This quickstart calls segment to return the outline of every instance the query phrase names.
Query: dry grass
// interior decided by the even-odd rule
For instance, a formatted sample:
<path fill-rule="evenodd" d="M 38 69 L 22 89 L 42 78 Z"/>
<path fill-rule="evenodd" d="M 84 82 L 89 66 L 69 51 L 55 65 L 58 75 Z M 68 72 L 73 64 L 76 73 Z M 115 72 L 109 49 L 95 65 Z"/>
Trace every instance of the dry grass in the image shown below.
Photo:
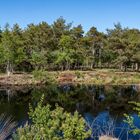
<path fill-rule="evenodd" d="M 119 139 L 111 137 L 112 136 L 108 136 L 104 135 L 105 136 L 101 136 L 100 135 L 99 140 L 119 140 Z"/>
<path fill-rule="evenodd" d="M 48 75 L 52 77 L 54 77 L 55 82 L 61 84 L 65 84 L 69 83 L 76 84 L 84 84 L 107 85 L 127 85 L 136 84 L 140 84 L 140 73 L 136 72 L 122 72 L 115 70 L 102 69 L 102 70 L 84 71 L 53 71 L 47 72 Z M 19 85 L 17 86 L 24 85 L 36 85 L 41 84 L 41 81 L 39 80 L 34 80 L 33 75 L 29 74 L 14 74 L 8 77 L 4 74 L 1 74 L 0 77 L 0 85 Z M 43 79 L 46 80 L 47 82 L 47 79 Z"/>
<path fill-rule="evenodd" d="M 11 117 L 6 117 L 3 113 L 0 117 L 0 140 L 4 140 L 9 136 L 11 135 L 13 130 L 14 130 L 17 125 L 12 119 Z"/>
<path fill-rule="evenodd" d="M 114 71 L 108 70 L 104 69 L 106 70 L 102 70 L 86 71 L 69 71 L 59 72 L 57 80 L 59 84 L 68 83 L 77 83 L 86 84 L 107 85 L 127 85 L 136 84 L 140 84 L 140 73 L 136 72 L 126 72 Z"/>
<path fill-rule="evenodd" d="M 118 127 L 117 128 L 116 123 L 117 117 L 116 120 L 110 118 L 109 120 L 105 120 L 107 121 L 100 119 L 104 116 L 100 115 L 102 116 L 96 117 L 95 120 L 94 118 L 92 122 L 87 119 L 89 118 L 85 118 L 86 120 L 87 126 L 92 130 L 92 134 L 91 136 L 94 140 L 94 138 L 98 138 L 100 140 L 119 140 L 123 138 L 125 136 L 126 136 L 126 140 L 128 140 L 129 135 L 129 131 L 130 129 L 124 126 Z M 115 132 L 119 132 L 116 138 Z"/>
<path fill-rule="evenodd" d="M 1 87 L 3 85 L 7 85 L 11 86 L 9 85 L 13 86 L 11 85 L 15 86 L 19 86 L 28 85 L 37 84 L 40 82 L 36 80 L 36 82 L 34 79 L 32 75 L 30 74 L 12 74 L 9 76 L 8 76 L 5 74 L 1 74 L 0 77 L 0 83 Z"/>

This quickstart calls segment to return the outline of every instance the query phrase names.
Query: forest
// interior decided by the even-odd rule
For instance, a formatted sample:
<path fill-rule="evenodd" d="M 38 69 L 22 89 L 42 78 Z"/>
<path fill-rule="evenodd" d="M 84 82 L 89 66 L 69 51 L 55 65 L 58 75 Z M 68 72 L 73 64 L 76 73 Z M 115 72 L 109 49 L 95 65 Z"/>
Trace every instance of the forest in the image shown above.
<path fill-rule="evenodd" d="M 15 23 L 12 27 L 7 23 L 4 27 L 0 29 L 0 83 L 5 89 L 8 100 L 3 100 L 6 104 L 0 103 L 1 108 L 13 113 L 13 116 L 17 117 L 17 108 L 18 110 L 18 114 L 21 118 L 16 118 L 19 126 L 19 122 L 25 119 L 30 122 L 21 127 L 17 127 L 16 122 L 10 121 L 9 125 L 5 124 L 1 121 L 4 126 L 0 139 L 4 139 L 9 136 L 14 140 L 34 140 L 32 139 L 41 140 L 65 140 L 83 140 L 99 138 L 99 140 L 103 140 L 113 137 L 113 132 L 117 127 L 113 123 L 113 129 L 109 126 L 110 133 L 101 134 L 98 132 L 102 129 L 102 125 L 97 129 L 98 136 L 95 132 L 96 128 L 93 124 L 96 119 L 92 115 L 96 113 L 97 109 L 99 114 L 106 111 L 110 114 L 118 113 L 111 110 L 124 111 L 119 122 L 126 123 L 131 127 L 129 129 L 120 127 L 120 133 L 126 130 L 127 135 L 130 129 L 133 134 L 140 134 L 140 130 L 133 123 L 133 119 L 128 112 L 132 110 L 127 101 L 134 99 L 140 100 L 138 94 L 140 89 L 139 85 L 140 73 L 140 30 L 134 28 L 122 27 L 120 23 L 114 24 L 113 29 L 106 29 L 106 32 L 101 32 L 94 26 L 85 32 L 82 25 L 73 26 L 73 23 L 68 23 L 62 16 L 50 24 L 44 21 L 37 24 L 32 23 L 23 28 L 19 25 Z M 88 123 L 89 122 L 84 115 L 89 113 L 94 118 L 92 124 Z M 138 115 L 140 114 L 139 111 L 140 104 L 134 102 L 133 104 L 137 107 Z M 13 97 L 16 92 L 23 99 L 21 100 Z M 28 117 L 25 105 L 29 102 Z M 23 95 L 19 94 L 22 90 L 25 91 Z M 49 102 L 51 95 L 53 103 Z M 74 110 L 69 110 L 71 105 L 75 105 L 71 108 Z M 43 87 L 47 87 L 48 89 L 43 90 Z M 98 107 L 104 106 L 103 110 Z M 8 78 L 4 73 L 8 73 Z M 15 104 L 15 99 L 19 100 Z M 75 85 L 76 88 L 72 93 Z M 108 86 L 112 84 L 112 88 Z M 80 93 L 78 97 L 77 91 Z M 103 116 L 103 118 L 107 118 L 107 116 Z M 84 91 L 85 90 L 88 86 L 88 90 Z M 40 94 L 42 96 L 39 100 Z M 9 75 L 13 73 L 13 76 Z M 12 89 L 14 87 L 16 91 Z M 17 129 L 13 131 L 16 127 Z"/>
<path fill-rule="evenodd" d="M 114 24 L 114 29 L 107 29 L 105 33 L 98 31 L 96 27 L 91 27 L 88 32 L 84 32 L 82 25 L 79 25 L 75 27 L 71 23 L 67 23 L 63 17 L 59 17 L 54 23 L 50 25 L 46 22 L 41 22 L 38 24 L 29 24 L 26 28 L 22 29 L 18 24 L 13 25 L 11 28 L 9 24 L 6 24 L 4 28 L 1 28 L 0 33 L 0 71 L 3 72 L 8 71 L 9 73 L 18 71 L 27 72 L 31 72 L 34 70 L 46 70 L 50 71 L 61 70 L 91 70 L 95 68 L 111 68 L 118 69 L 122 71 L 139 71 L 140 65 L 140 30 L 136 29 L 122 28 L 121 23 Z"/>

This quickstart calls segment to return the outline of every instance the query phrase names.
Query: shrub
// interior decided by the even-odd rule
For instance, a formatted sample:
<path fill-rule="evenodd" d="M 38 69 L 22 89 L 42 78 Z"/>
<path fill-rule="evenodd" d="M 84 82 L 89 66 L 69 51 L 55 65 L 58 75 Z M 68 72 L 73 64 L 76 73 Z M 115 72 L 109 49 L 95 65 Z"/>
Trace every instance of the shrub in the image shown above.
<path fill-rule="evenodd" d="M 32 73 L 35 80 L 44 80 L 47 74 L 45 71 L 41 70 L 34 70 Z"/>
<path fill-rule="evenodd" d="M 44 97 L 43 95 L 42 97 L 36 108 L 34 110 L 30 105 L 29 109 L 30 108 L 29 116 L 32 121 L 32 123 L 31 125 L 27 124 L 22 128 L 23 127 L 18 128 L 16 132 L 13 136 L 13 139 L 16 140 L 60 140 L 84 140 L 84 139 L 89 137 L 91 133 L 90 129 L 88 130 L 86 130 L 86 124 L 83 118 L 76 112 L 73 115 L 70 113 L 65 112 L 62 108 L 57 105 L 56 104 L 56 108 L 53 110 L 51 110 L 51 106 L 50 105 L 42 106 Z"/>
<path fill-rule="evenodd" d="M 55 76 L 51 74 L 50 75 L 47 71 L 41 70 L 34 70 L 32 73 L 35 80 L 43 81 L 45 83 L 56 83 Z"/>
<path fill-rule="evenodd" d="M 130 127 L 130 133 L 135 134 L 133 135 L 140 134 L 140 127 L 139 129 L 136 125 L 135 127 L 134 120 L 135 119 L 131 116 L 127 114 L 124 114 L 124 115 L 126 118 L 127 119 L 123 121 L 126 122 Z M 129 102 L 134 105 L 135 105 L 134 110 L 137 111 L 138 116 L 140 119 L 140 103 L 134 102 Z"/>
<path fill-rule="evenodd" d="M 83 73 L 79 71 L 75 71 L 75 74 L 77 78 L 84 78 L 84 77 Z"/>

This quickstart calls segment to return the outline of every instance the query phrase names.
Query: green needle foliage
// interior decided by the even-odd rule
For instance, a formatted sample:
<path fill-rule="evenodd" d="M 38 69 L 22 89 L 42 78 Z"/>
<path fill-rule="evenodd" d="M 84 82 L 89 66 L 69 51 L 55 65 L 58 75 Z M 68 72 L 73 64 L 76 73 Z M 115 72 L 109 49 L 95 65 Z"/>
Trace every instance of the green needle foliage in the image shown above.
<path fill-rule="evenodd" d="M 0 32 L 0 70 L 5 71 L 7 67 L 11 71 L 22 71 L 29 72 L 42 69 L 45 70 L 73 70 L 77 69 L 84 70 L 89 70 L 95 68 L 112 68 L 119 69 L 124 71 L 128 70 L 135 71 L 139 71 L 140 67 L 140 30 L 136 29 L 122 28 L 120 23 L 114 25 L 114 29 L 107 29 L 106 33 L 99 32 L 96 27 L 91 27 L 88 32 L 84 33 L 82 25 L 80 25 L 73 27 L 71 23 L 67 23 L 66 20 L 60 17 L 54 23 L 50 25 L 46 22 L 41 22 L 38 24 L 32 24 L 28 25 L 25 29 L 21 29 L 19 25 L 15 24 L 12 28 L 7 24 Z"/>
<path fill-rule="evenodd" d="M 131 116 L 127 114 L 124 114 L 126 118 L 126 120 L 124 120 L 130 127 L 131 131 L 130 129 L 130 133 L 131 133 L 135 134 L 133 135 L 140 134 L 140 127 L 139 129 L 136 125 L 135 127 L 134 120 L 135 119 Z M 135 106 L 134 108 L 135 112 L 136 110 L 139 118 L 140 118 L 140 103 L 134 102 L 129 102 Z"/>
<path fill-rule="evenodd" d="M 32 124 L 27 124 L 23 127 L 17 129 L 16 133 L 13 135 L 13 139 L 16 140 L 60 140 L 83 140 L 86 138 L 90 137 L 91 133 L 91 130 L 86 130 L 86 124 L 83 118 L 76 112 L 73 115 L 70 113 L 65 112 L 64 109 L 56 105 L 56 109 L 52 110 L 50 105 L 43 106 L 44 95 L 42 97 L 36 108 L 34 110 L 30 105 L 30 110 L 29 114 L 31 121 L 32 119 Z"/>

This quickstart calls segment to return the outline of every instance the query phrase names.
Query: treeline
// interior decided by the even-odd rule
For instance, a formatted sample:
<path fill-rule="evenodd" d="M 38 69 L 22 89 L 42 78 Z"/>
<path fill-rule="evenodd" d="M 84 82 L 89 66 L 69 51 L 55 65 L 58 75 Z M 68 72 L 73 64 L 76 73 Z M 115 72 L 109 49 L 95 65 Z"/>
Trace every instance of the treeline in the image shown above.
<path fill-rule="evenodd" d="M 17 71 L 22 71 L 29 72 L 40 69 L 47 70 L 72 70 L 79 69 L 84 70 L 96 68 L 116 68 L 122 70 L 129 70 L 138 71 L 140 66 L 140 30 L 136 29 L 122 28 L 119 23 L 114 25 L 114 29 L 107 29 L 106 33 L 99 32 L 95 27 L 91 27 L 87 33 L 84 32 L 82 26 L 80 25 L 73 27 L 71 23 L 66 23 L 65 19 L 60 16 L 51 26 L 46 22 L 42 22 L 36 25 L 32 24 L 28 25 L 25 29 L 20 28 L 18 24 L 13 25 L 12 29 L 7 23 L 5 28 L 0 30 L 0 70 L 3 71 L 7 70 L 8 72 Z"/>

